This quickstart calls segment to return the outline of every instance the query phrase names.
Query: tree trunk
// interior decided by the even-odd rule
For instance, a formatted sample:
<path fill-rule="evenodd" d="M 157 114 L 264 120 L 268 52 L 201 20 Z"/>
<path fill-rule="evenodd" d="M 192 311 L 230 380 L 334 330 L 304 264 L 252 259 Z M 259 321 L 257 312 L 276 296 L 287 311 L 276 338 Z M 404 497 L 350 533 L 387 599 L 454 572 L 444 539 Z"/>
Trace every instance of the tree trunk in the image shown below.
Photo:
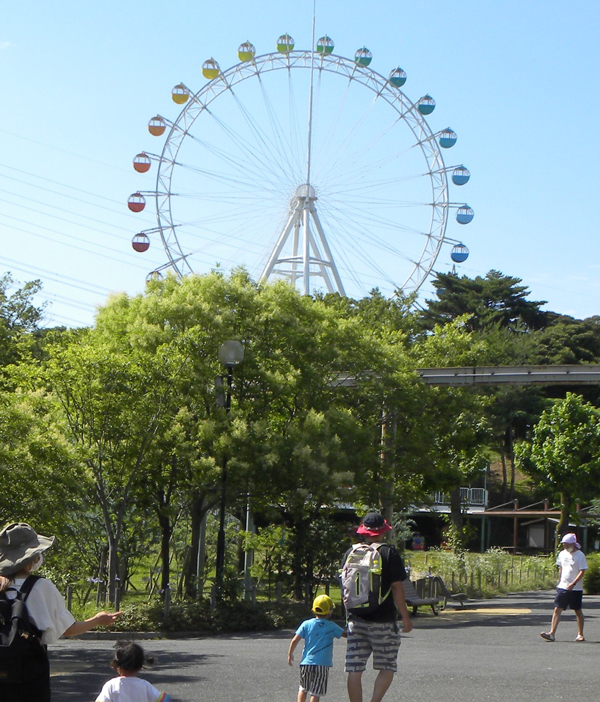
<path fill-rule="evenodd" d="M 114 535 L 109 535 L 108 542 L 108 597 L 110 605 L 114 605 L 116 597 L 116 593 L 118 570 L 118 540 Z"/>
<path fill-rule="evenodd" d="M 101 549 L 97 577 L 98 581 L 97 584 L 96 607 L 104 606 L 106 602 L 107 587 L 106 589 L 107 579 L 106 566 L 108 551 L 108 547 L 104 544 Z"/>
<path fill-rule="evenodd" d="M 305 595 L 304 586 L 306 575 L 304 567 L 304 556 L 306 551 L 307 543 L 305 524 L 304 520 L 294 521 L 294 540 L 293 544 L 291 568 L 293 577 L 293 590 L 294 598 L 299 601 L 303 600 Z"/>
<path fill-rule="evenodd" d="M 201 547 L 201 534 L 203 526 L 203 521 L 209 508 L 206 500 L 204 494 L 197 494 L 193 496 L 190 508 L 191 518 L 191 542 L 189 551 L 187 561 L 184 567 L 185 572 L 184 574 L 185 592 L 188 597 L 195 597 L 201 594 L 199 590 L 200 580 L 203 575 L 204 562 L 204 556 L 200 553 Z M 198 558 L 200 554 L 203 559 Z"/>
<path fill-rule="evenodd" d="M 451 521 L 457 533 L 461 533 L 463 525 L 463 518 L 460 486 L 451 491 L 450 498 Z"/>
<path fill-rule="evenodd" d="M 502 467 L 502 498 L 503 502 L 507 501 L 508 497 L 508 484 L 507 473 L 506 460 L 505 449 L 503 445 L 500 450 L 501 463 Z"/>
<path fill-rule="evenodd" d="M 158 509 L 158 517 L 161 533 L 161 545 L 160 549 L 161 567 L 161 589 L 163 596 L 170 585 L 170 544 L 173 530 L 170 518 Z"/>
<path fill-rule="evenodd" d="M 569 531 L 569 525 L 572 503 L 572 497 L 567 493 L 563 492 L 561 495 L 561 513 L 560 520 L 557 526 L 555 544 L 557 549 L 559 546 L 560 540 L 564 534 Z"/>
<path fill-rule="evenodd" d="M 513 429 L 512 425 L 508 427 L 506 434 L 506 450 L 510 465 L 510 484 L 509 499 L 514 498 L 515 486 L 515 481 L 516 477 L 515 475 L 514 444 Z"/>

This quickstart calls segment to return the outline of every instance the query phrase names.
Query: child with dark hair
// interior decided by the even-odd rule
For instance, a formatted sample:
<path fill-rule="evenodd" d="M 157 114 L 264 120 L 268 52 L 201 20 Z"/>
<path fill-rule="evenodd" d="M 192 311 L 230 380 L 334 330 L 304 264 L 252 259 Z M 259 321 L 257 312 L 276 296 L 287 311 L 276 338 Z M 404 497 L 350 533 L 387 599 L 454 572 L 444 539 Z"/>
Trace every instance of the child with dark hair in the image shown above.
<path fill-rule="evenodd" d="M 95 702 L 171 702 L 170 696 L 159 691 L 147 681 L 137 677 L 138 672 L 144 667 L 153 663 L 153 659 L 146 656 L 142 647 L 134 642 L 124 641 L 118 641 L 115 645 L 116 652 L 111 666 L 119 675 L 105 683 Z"/>

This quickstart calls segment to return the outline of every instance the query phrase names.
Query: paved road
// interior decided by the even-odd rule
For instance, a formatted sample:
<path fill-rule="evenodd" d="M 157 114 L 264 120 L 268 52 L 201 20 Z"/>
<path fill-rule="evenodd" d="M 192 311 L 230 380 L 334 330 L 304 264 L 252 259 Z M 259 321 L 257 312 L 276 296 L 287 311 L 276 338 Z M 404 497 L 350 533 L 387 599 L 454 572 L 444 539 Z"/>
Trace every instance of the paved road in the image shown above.
<path fill-rule="evenodd" d="M 435 616 L 423 609 L 414 620 L 415 630 L 403 638 L 400 654 L 400 670 L 386 699 L 414 702 L 547 702 L 562 700 L 594 700 L 600 675 L 600 597 L 585 597 L 584 602 L 586 617 L 586 643 L 575 643 L 576 627 L 574 614 L 564 615 L 556 643 L 543 642 L 538 633 L 548 628 L 551 615 L 553 592 L 521 594 L 471 603 L 462 611 L 449 606 L 447 611 Z M 156 659 L 155 666 L 143 675 L 160 689 L 169 692 L 175 702 L 209 701 L 214 702 L 276 702 L 296 699 L 298 667 L 290 668 L 286 664 L 287 647 L 293 631 L 266 634 L 229 636 L 194 639 L 153 640 L 141 642 Z M 111 676 L 112 641 L 69 640 L 52 648 L 53 699 L 57 702 L 93 702 L 103 682 Z M 343 664 L 345 643 L 336 641 L 327 702 L 347 702 Z M 364 674 L 365 686 L 373 680 L 373 672 L 369 670 Z"/>

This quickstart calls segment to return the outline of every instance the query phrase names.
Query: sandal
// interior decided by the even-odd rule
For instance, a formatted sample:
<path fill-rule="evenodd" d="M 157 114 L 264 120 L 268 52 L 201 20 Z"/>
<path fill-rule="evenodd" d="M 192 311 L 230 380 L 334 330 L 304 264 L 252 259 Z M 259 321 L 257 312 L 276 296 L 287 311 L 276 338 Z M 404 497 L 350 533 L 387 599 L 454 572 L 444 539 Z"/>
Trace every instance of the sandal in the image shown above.
<path fill-rule="evenodd" d="M 584 642 L 585 640 L 584 636 L 580 634 L 576 637 L 575 641 L 578 642 Z"/>

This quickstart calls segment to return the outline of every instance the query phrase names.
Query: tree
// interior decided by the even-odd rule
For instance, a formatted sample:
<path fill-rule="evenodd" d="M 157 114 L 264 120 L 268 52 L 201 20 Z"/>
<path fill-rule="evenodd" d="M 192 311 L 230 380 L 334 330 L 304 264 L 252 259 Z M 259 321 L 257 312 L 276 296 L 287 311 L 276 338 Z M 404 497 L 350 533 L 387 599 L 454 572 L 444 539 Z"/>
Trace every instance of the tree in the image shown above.
<path fill-rule="evenodd" d="M 544 411 L 534 428 L 531 443 L 523 443 L 515 448 L 517 464 L 541 483 L 552 490 L 555 497 L 560 497 L 561 507 L 561 517 L 556 534 L 561 535 L 568 531 L 569 522 L 573 515 L 575 498 L 591 499 L 597 496 L 600 485 L 600 412 L 577 394 L 569 393 L 564 399 L 556 401 L 552 407 Z"/>
<path fill-rule="evenodd" d="M 584 320 L 578 320 L 568 316 L 549 313 L 549 325 L 534 335 L 534 347 L 532 351 L 532 362 L 543 364 L 557 364 L 597 363 L 600 359 L 600 326 L 598 318 L 592 318 Z"/>
<path fill-rule="evenodd" d="M 41 282 L 37 280 L 29 282 L 11 294 L 10 290 L 15 284 L 11 274 L 6 273 L 0 277 L 0 367 L 17 362 L 22 358 L 25 345 L 30 344 L 32 340 L 31 333 L 37 329 L 43 314 L 44 305 L 38 307 L 34 305 L 33 297 L 41 290 Z"/>
<path fill-rule="evenodd" d="M 424 427 L 423 432 L 422 461 L 427 467 L 425 484 L 429 491 L 438 490 L 450 492 L 451 519 L 456 533 L 461 534 L 463 529 L 460 487 L 478 475 L 487 464 L 487 442 L 490 438 L 489 425 L 485 416 L 483 396 L 473 388 L 449 387 L 429 387 L 424 390 L 421 418 Z M 485 363 L 491 352 L 482 335 L 470 333 L 465 326 L 465 317 L 459 317 L 451 323 L 434 327 L 433 332 L 421 338 L 411 351 L 418 367 L 469 366 Z"/>
<path fill-rule="evenodd" d="M 79 466 L 71 446 L 61 431 L 60 421 L 53 409 L 52 404 L 43 393 L 19 389 L 15 391 L 0 391 L 0 485 L 0 514 L 3 523 L 21 521 L 32 522 L 40 532 L 64 534 L 73 513 L 79 505 L 85 486 L 85 476 Z"/>
<path fill-rule="evenodd" d="M 101 511 L 108 547 L 108 589 L 110 602 L 114 602 L 118 575 L 119 553 L 124 531 L 124 524 L 131 508 L 136 483 L 144 481 L 144 462 L 152 444 L 169 414 L 179 370 L 186 360 L 174 353 L 158 355 L 153 359 L 131 352 L 121 352 L 109 347 L 101 335 L 93 331 L 62 335 L 57 343 L 48 349 L 50 357 L 44 368 L 45 381 L 61 409 L 70 439 L 77 448 L 80 460 L 87 468 L 93 482 L 95 498 Z"/>
<path fill-rule="evenodd" d="M 521 279 L 505 275 L 492 269 L 485 277 L 478 276 L 474 279 L 454 274 L 438 273 L 432 282 L 436 292 L 437 299 L 428 301 L 427 306 L 419 316 L 424 329 L 431 330 L 437 324 L 443 324 L 451 321 L 462 315 L 468 315 L 465 325 L 468 330 L 475 331 L 496 326 L 526 331 L 545 327 L 547 323 L 547 314 L 540 309 L 546 302 L 526 300 L 529 293 L 528 288 L 521 284 Z"/>
<path fill-rule="evenodd" d="M 362 430 L 352 413 L 339 408 L 341 396 L 333 382 L 341 371 L 357 372 L 369 366 L 367 359 L 372 347 L 359 320 L 340 320 L 334 309 L 321 301 L 301 295 L 287 283 L 258 286 L 241 270 L 228 277 L 218 273 L 178 281 L 172 278 L 150 285 L 143 296 L 114 298 L 98 315 L 97 331 L 117 355 L 128 350 L 152 359 L 168 346 L 185 349 L 190 361 L 177 381 L 177 408 L 145 456 L 147 481 L 141 488 L 157 507 L 163 533 L 163 564 L 169 535 L 169 495 L 185 493 L 191 516 L 192 547 L 187 560 L 189 591 L 193 590 L 201 518 L 217 503 L 221 490 L 221 467 L 227 458 L 227 508 L 244 509 L 248 492 L 252 493 L 255 506 L 280 504 L 293 522 L 309 504 L 317 513 L 325 502 L 331 502 L 342 484 L 353 482 L 347 475 L 360 451 L 359 443 L 371 441 L 371 434 Z M 244 340 L 245 358 L 233 376 L 231 413 L 217 407 L 214 379 L 224 372 L 217 359 L 220 343 L 230 338 Z M 299 500 L 299 494 L 309 495 L 306 501 Z M 306 577 L 296 568 L 298 580 Z"/>

